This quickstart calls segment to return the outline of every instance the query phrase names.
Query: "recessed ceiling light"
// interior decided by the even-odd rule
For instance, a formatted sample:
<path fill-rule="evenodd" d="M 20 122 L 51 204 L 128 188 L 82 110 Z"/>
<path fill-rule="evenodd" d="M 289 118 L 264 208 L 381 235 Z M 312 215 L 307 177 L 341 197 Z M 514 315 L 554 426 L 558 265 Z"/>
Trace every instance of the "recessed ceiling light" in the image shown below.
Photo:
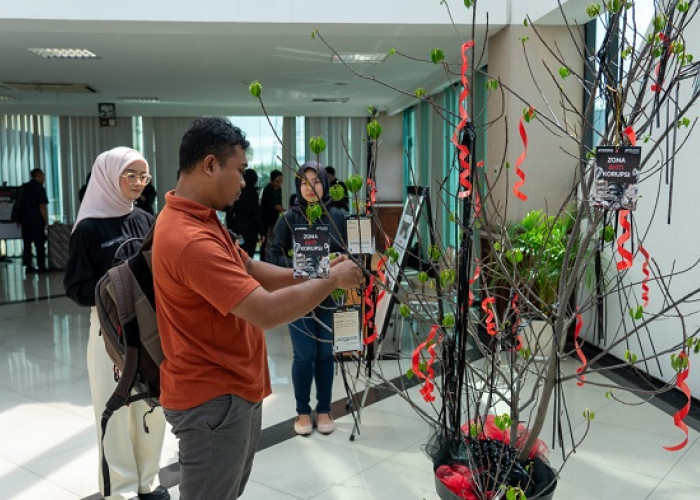
<path fill-rule="evenodd" d="M 349 101 L 349 97 L 315 97 L 317 98 L 312 98 L 312 102 L 317 103 L 345 103 Z"/>
<path fill-rule="evenodd" d="M 28 48 L 27 50 L 40 57 L 50 59 L 99 59 L 99 56 L 87 49 L 71 48 Z"/>
<path fill-rule="evenodd" d="M 0 101 L 16 101 L 21 99 L 12 96 L 1 94 L 0 95 Z"/>
<path fill-rule="evenodd" d="M 155 103 L 160 102 L 160 99 L 156 97 L 120 97 L 119 99 L 124 102 L 141 103 Z"/>
<path fill-rule="evenodd" d="M 377 51 L 373 53 L 357 53 L 335 54 L 332 56 L 331 61 L 337 63 L 345 62 L 348 63 L 382 63 L 387 56 L 387 52 L 378 53 Z"/>

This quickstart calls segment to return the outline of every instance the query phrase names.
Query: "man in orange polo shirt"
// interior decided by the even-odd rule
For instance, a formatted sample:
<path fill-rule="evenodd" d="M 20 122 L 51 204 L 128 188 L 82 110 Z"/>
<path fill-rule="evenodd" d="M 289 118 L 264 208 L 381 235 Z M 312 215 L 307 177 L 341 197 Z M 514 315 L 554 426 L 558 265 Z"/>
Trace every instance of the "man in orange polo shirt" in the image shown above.
<path fill-rule="evenodd" d="M 165 358 L 161 366 L 161 401 L 166 417 L 178 439 L 181 471 L 180 499 L 232 499 L 241 495 L 251 470 L 260 432 L 262 399 L 271 393 L 263 330 L 292 321 L 311 311 L 335 288 L 355 288 L 362 282 L 362 273 L 359 267 L 345 258 L 336 259 L 328 279 L 302 281 L 293 279 L 292 270 L 253 260 L 234 242 L 217 217 L 216 210 L 225 211 L 233 205 L 245 184 L 242 175 L 247 166 L 246 153 L 249 144 L 241 130 L 222 118 L 200 118 L 191 123 L 181 142 L 177 189 L 166 194 L 166 205 L 157 220 L 152 258 L 157 317 Z"/>

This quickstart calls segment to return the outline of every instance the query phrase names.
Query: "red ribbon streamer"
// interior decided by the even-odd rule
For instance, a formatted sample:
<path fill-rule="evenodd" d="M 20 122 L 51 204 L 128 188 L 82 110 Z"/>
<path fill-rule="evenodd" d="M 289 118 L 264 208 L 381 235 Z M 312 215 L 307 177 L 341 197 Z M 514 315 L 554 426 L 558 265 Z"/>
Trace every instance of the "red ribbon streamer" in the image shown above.
<path fill-rule="evenodd" d="M 636 134 L 632 126 L 628 126 L 624 131 L 625 134 L 628 138 L 632 146 L 636 145 L 636 143 L 637 139 Z"/>
<path fill-rule="evenodd" d="M 645 260 L 642 266 L 642 272 L 644 276 L 641 286 L 642 290 L 643 307 L 646 308 L 649 302 L 649 290 L 648 282 L 650 277 L 649 264 L 649 254 L 644 247 L 640 243 L 639 249 L 640 253 L 644 256 Z"/>
<path fill-rule="evenodd" d="M 371 275 L 367 286 L 365 292 L 364 300 L 366 305 L 365 314 L 363 318 L 363 327 L 366 327 L 367 331 L 373 330 L 373 335 L 363 338 L 363 343 L 367 345 L 373 342 L 377 337 L 373 319 L 374 311 L 374 303 L 372 299 L 372 295 L 374 290 L 375 279 L 374 275 Z"/>
<path fill-rule="evenodd" d="M 520 325 L 520 310 L 518 306 L 518 298 L 519 298 L 517 294 L 515 294 L 511 303 L 513 310 L 515 319 L 514 322 L 513 331 L 517 331 L 517 330 Z M 514 348 L 516 351 L 520 351 L 523 346 L 522 339 L 521 335 L 516 335 L 515 340 L 516 340 L 516 344 Z"/>
<path fill-rule="evenodd" d="M 469 306 L 471 306 L 475 298 L 471 287 L 478 278 L 480 274 L 480 266 L 477 258 L 476 262 L 476 266 L 475 271 L 473 277 L 469 281 Z"/>
<path fill-rule="evenodd" d="M 495 336 L 497 332 L 494 319 L 495 315 L 492 309 L 488 304 L 495 305 L 495 297 L 487 297 L 482 302 L 482 309 L 486 314 L 486 327 L 488 335 Z"/>
<path fill-rule="evenodd" d="M 435 397 L 433 393 L 434 387 L 432 380 L 434 377 L 434 370 L 432 366 L 436 358 L 435 348 L 436 342 L 432 342 L 438 329 L 438 325 L 433 325 L 429 334 L 424 342 L 417 346 L 412 355 L 412 371 L 417 377 L 425 381 L 420 391 L 425 401 L 430 402 L 434 401 Z M 428 343 L 432 343 L 427 349 L 430 355 L 430 358 L 427 364 L 427 375 L 423 374 L 420 369 L 419 360 L 421 351 Z"/>
<path fill-rule="evenodd" d="M 617 250 L 623 260 L 617 263 L 617 267 L 618 271 L 622 271 L 631 267 L 633 263 L 633 256 L 631 252 L 623 248 L 624 243 L 631 238 L 631 226 L 628 218 L 630 211 L 628 210 L 619 210 L 619 221 L 624 230 L 620 237 L 617 240 Z"/>
<path fill-rule="evenodd" d="M 659 61 L 656 66 L 655 69 L 656 82 L 651 85 L 651 90 L 654 92 L 660 92 L 662 88 L 663 81 L 659 82 L 658 80 L 659 78 L 661 61 Z M 664 33 L 658 32 L 657 36 L 659 40 L 665 43 L 669 40 Z M 672 45 L 668 43 L 667 55 L 670 56 L 672 49 Z"/>
<path fill-rule="evenodd" d="M 690 363 L 688 358 L 688 364 L 686 369 L 678 373 L 677 380 L 677 386 L 684 394 L 687 398 L 687 403 L 674 416 L 674 424 L 685 433 L 685 439 L 680 443 L 674 446 L 664 446 L 663 448 L 669 451 L 677 451 L 685 447 L 688 441 L 688 426 L 682 421 L 688 414 L 690 409 L 691 391 L 685 382 L 689 375 Z M 687 359 L 685 352 L 681 352 L 679 356 L 683 359 Z"/>
<path fill-rule="evenodd" d="M 458 101 L 458 105 L 460 121 L 453 134 L 452 138 L 452 142 L 459 152 L 458 156 L 461 170 L 459 177 L 460 186 L 464 189 L 457 194 L 460 199 L 467 197 L 471 193 L 472 185 L 469 180 L 470 174 L 470 165 L 467 158 L 470 153 L 468 147 L 460 143 L 460 133 L 465 127 L 469 119 L 468 114 L 466 110 L 465 103 L 469 94 L 469 82 L 467 77 L 468 67 L 468 58 L 467 53 L 474 45 L 473 39 L 462 45 L 461 51 L 462 57 L 461 80 L 463 89 L 460 93 Z"/>
<path fill-rule="evenodd" d="M 587 365 L 587 360 L 580 346 L 578 339 L 579 339 L 579 335 L 583 325 L 583 322 L 581 314 L 576 314 L 576 325 L 574 335 L 574 341 L 575 349 L 576 353 L 580 360 L 583 365 L 576 369 L 577 375 L 584 371 Z M 582 387 L 586 381 L 585 375 L 579 375 L 577 383 L 577 386 Z"/>
<path fill-rule="evenodd" d="M 516 160 L 515 165 L 515 171 L 520 180 L 516 182 L 513 189 L 513 193 L 522 201 L 526 201 L 529 197 L 520 191 L 520 187 L 524 185 L 526 176 L 524 172 L 520 169 L 520 166 L 526 158 L 528 144 L 528 140 L 524 124 L 524 118 L 521 116 L 519 123 L 519 132 L 524 146 L 524 150 Z M 532 115 L 534 111 L 534 107 L 530 107 L 527 113 Z"/>
<path fill-rule="evenodd" d="M 366 214 L 369 215 L 370 213 L 370 209 L 376 202 L 376 184 L 374 180 L 370 178 L 366 180 L 367 185 L 370 189 L 369 190 L 369 198 L 366 209 Z"/>

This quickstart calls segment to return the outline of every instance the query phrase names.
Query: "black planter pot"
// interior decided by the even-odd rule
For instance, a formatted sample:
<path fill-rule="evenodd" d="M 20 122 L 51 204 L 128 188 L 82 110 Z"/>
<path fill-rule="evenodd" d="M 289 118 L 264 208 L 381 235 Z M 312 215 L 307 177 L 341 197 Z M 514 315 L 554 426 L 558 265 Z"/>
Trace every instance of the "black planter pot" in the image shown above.
<path fill-rule="evenodd" d="M 534 484 L 533 489 L 535 490 L 528 495 L 528 500 L 553 500 L 556 487 L 556 472 L 546 463 L 538 458 L 533 461 L 534 468 L 533 477 Z M 461 497 L 448 489 L 436 475 L 435 477 L 435 485 L 438 496 L 443 500 L 461 500 Z"/>

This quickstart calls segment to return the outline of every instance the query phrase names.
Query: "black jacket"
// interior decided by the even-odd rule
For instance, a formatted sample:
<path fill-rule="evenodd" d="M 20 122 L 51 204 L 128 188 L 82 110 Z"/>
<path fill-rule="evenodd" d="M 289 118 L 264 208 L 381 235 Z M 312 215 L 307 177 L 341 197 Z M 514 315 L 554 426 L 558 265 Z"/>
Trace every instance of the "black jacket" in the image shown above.
<path fill-rule="evenodd" d="M 131 238 L 144 238 L 155 220 L 151 215 L 140 209 L 135 207 L 131 213 L 121 217 L 101 219 L 85 219 L 80 221 L 71 236 L 69 247 L 69 256 L 64 277 L 64 286 L 67 295 L 79 305 L 88 306 L 95 306 L 95 288 L 98 280 L 112 267 L 135 253 L 140 247 L 140 242 L 136 242 L 123 246 L 119 255 L 114 255 L 121 244 Z"/>

